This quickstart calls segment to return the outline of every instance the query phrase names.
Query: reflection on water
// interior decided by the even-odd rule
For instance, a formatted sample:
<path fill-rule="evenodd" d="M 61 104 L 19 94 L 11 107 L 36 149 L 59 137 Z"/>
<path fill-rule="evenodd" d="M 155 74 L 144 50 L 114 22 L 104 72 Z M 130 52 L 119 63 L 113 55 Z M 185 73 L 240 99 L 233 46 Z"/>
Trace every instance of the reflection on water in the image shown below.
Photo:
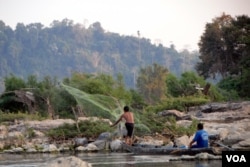
<path fill-rule="evenodd" d="M 136 155 L 125 153 L 80 153 L 74 155 L 85 161 L 92 164 L 93 167 L 153 167 L 164 167 L 168 166 L 175 167 L 222 167 L 221 161 L 169 161 L 170 158 L 174 158 L 172 156 L 156 155 Z M 70 154 L 0 154 L 0 167 L 36 167 L 58 157 L 66 156 L 70 156 Z"/>

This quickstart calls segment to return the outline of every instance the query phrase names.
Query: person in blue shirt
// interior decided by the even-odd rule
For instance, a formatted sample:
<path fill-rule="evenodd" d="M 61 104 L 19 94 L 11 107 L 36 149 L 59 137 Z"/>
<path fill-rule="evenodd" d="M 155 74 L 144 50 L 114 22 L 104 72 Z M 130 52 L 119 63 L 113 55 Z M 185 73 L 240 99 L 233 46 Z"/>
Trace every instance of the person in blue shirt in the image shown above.
<path fill-rule="evenodd" d="M 208 133 L 204 130 L 203 129 L 203 125 L 202 123 L 198 123 L 197 128 L 197 132 L 196 132 L 194 137 L 190 143 L 189 146 L 189 148 L 205 148 L 209 146 L 208 142 L 209 144 Z"/>

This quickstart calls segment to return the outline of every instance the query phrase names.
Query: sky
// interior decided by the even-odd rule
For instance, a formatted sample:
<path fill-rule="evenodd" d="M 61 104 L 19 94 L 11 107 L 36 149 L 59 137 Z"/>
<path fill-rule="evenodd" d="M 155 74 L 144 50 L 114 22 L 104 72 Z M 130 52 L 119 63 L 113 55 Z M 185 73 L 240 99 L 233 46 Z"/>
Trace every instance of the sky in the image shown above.
<path fill-rule="evenodd" d="M 190 50 L 197 50 L 199 40 L 205 29 L 206 23 L 211 23 L 213 18 L 221 16 L 223 12 L 234 17 L 240 15 L 246 15 L 250 16 L 250 0 L 0 0 L 0 19 L 7 25 L 14 29 L 17 23 L 23 23 L 26 25 L 33 23 L 41 23 L 48 28 L 54 20 L 61 21 L 66 18 L 73 21 L 88 26 L 98 21 L 106 32 L 111 32 L 118 33 L 121 35 L 128 35 L 137 36 L 137 32 L 140 31 L 140 36 L 151 40 L 152 43 L 160 43 L 167 47 L 174 43 L 177 50 L 187 49 Z"/>

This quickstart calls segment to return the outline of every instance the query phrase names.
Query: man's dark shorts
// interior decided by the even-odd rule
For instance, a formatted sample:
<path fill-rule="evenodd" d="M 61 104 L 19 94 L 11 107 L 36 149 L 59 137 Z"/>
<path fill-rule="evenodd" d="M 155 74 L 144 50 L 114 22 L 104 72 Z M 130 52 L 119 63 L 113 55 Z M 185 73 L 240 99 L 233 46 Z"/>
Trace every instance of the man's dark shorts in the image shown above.
<path fill-rule="evenodd" d="M 127 136 L 132 137 L 133 133 L 134 125 L 134 123 L 125 123 L 125 124 L 127 131 Z"/>

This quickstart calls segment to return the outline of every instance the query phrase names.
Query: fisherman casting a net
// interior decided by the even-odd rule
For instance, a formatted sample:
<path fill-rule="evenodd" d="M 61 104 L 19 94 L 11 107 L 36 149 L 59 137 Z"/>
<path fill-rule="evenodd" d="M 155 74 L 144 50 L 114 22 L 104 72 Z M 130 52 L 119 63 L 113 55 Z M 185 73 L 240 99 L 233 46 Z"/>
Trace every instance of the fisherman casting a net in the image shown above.
<path fill-rule="evenodd" d="M 126 130 L 127 128 L 127 134 L 125 138 L 125 143 L 129 145 L 132 145 L 132 138 L 134 127 L 134 117 L 133 113 L 129 111 L 129 107 L 127 106 L 124 107 L 124 112 L 117 121 L 113 124 L 110 126 L 112 127 L 116 125 L 123 119 L 125 119 L 126 123 L 125 124 Z"/>

